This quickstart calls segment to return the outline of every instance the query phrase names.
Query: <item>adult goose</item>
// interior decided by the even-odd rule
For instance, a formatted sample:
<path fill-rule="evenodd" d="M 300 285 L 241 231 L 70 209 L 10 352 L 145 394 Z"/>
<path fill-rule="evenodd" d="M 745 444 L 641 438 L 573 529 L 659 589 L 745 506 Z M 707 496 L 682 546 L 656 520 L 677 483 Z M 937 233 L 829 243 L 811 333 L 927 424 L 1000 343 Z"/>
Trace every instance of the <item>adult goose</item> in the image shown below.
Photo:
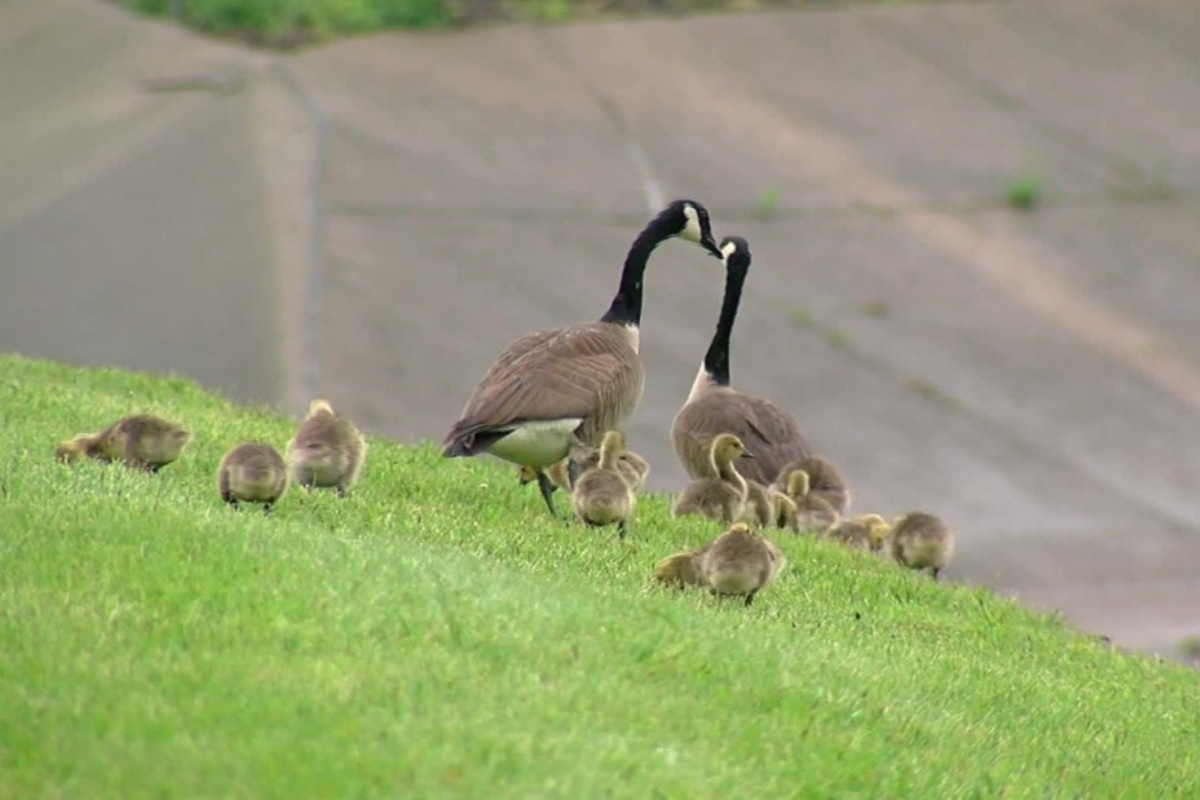
<path fill-rule="evenodd" d="M 751 261 L 751 254 L 746 240 L 740 237 L 725 237 L 720 246 L 727 273 L 723 300 L 715 332 L 687 399 L 675 416 L 672 427 L 672 440 L 677 455 L 692 480 L 711 476 L 709 449 L 714 438 L 723 433 L 731 433 L 740 438 L 756 459 L 741 466 L 742 476 L 766 486 L 772 484 L 785 464 L 811 455 L 810 448 L 793 418 L 771 400 L 731 389 L 729 360 L 730 338 Z"/>
<path fill-rule="evenodd" d="M 649 222 L 629 247 L 617 291 L 601 320 L 526 334 L 509 345 L 488 369 L 444 440 L 445 457 L 473 456 L 485 452 L 511 462 L 536 468 L 540 492 L 552 514 L 556 514 L 551 496 L 553 488 L 543 469 L 566 457 L 573 441 L 595 446 L 605 431 L 619 428 L 640 403 L 644 382 L 644 368 L 638 353 L 644 275 L 651 252 L 662 242 L 674 236 L 699 244 L 716 257 L 722 256 L 712 235 L 708 212 L 698 201 L 676 200 Z"/>

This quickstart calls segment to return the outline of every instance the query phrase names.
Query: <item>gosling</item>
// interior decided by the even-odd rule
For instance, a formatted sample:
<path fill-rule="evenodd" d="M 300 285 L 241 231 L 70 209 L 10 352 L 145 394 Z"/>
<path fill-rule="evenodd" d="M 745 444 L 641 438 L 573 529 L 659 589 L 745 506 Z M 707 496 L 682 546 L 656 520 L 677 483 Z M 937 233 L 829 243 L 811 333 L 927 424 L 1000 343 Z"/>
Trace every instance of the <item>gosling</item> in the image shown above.
<path fill-rule="evenodd" d="M 368 447 L 366 440 L 351 420 L 337 413 L 327 400 L 317 398 L 311 402 L 307 415 L 286 447 L 286 459 L 294 481 L 307 489 L 315 488 L 336 487 L 336 496 L 345 497 L 348 490 L 358 479 L 366 458 Z"/>
<path fill-rule="evenodd" d="M 844 519 L 826 530 L 822 538 L 837 542 L 852 549 L 867 550 L 876 553 L 880 551 L 891 529 L 890 524 L 878 514 L 866 514 L 852 518 Z"/>
<path fill-rule="evenodd" d="M 119 461 L 131 468 L 156 473 L 163 467 L 177 460 L 183 449 L 192 440 L 192 433 L 175 423 L 153 415 L 141 414 L 121 418 L 97 434 L 78 436 L 59 445 L 59 452 L 65 453 L 68 459 L 75 460 L 82 455 L 106 462 Z"/>
<path fill-rule="evenodd" d="M 288 468 L 283 458 L 275 448 L 269 444 L 258 442 L 249 442 L 234 446 L 222 458 L 217 470 L 217 486 L 222 500 L 237 509 L 240 502 L 261 503 L 263 514 L 269 513 L 276 502 L 284 495 L 289 483 Z"/>
<path fill-rule="evenodd" d="M 592 528 L 617 524 L 620 538 L 626 537 L 628 520 L 632 517 L 636 502 L 636 493 L 619 466 L 619 459 L 625 448 L 625 437 L 620 431 L 610 430 L 605 433 L 600 447 L 598 464 L 582 473 L 572 488 L 572 504 L 577 517 Z"/>
<path fill-rule="evenodd" d="M 929 569 L 934 580 L 938 581 L 940 572 L 949 562 L 953 554 L 955 543 L 955 532 L 941 519 L 931 514 L 915 511 L 896 519 L 890 533 L 892 557 L 902 566 L 916 570 Z"/>
<path fill-rule="evenodd" d="M 822 498 L 811 494 L 808 472 L 796 468 L 787 475 L 784 493 L 792 499 L 796 506 L 798 529 L 825 531 L 838 521 L 839 513 L 832 505 Z"/>
<path fill-rule="evenodd" d="M 753 531 L 744 523 L 736 523 L 726 532 L 713 541 L 699 557 L 699 572 L 705 584 L 716 594 L 722 596 L 745 596 L 745 606 L 750 606 L 758 592 L 768 586 L 786 565 L 786 557 L 771 541 Z"/>
<path fill-rule="evenodd" d="M 851 494 L 845 480 L 837 466 L 829 459 L 821 456 L 813 455 L 784 465 L 779 474 L 779 482 L 783 483 L 794 470 L 803 470 L 809 475 L 809 493 L 813 496 L 824 500 L 837 511 L 839 515 L 845 514 L 852 500 Z"/>
<path fill-rule="evenodd" d="M 746 480 L 738 472 L 733 463 L 738 457 L 753 458 L 740 438 L 730 433 L 723 433 L 714 438 L 710 446 L 709 457 L 712 477 L 700 478 L 690 483 L 677 498 L 672 510 L 673 517 L 697 514 L 705 516 L 725 524 L 733 523 L 741 517 L 745 509 L 748 488 Z"/>

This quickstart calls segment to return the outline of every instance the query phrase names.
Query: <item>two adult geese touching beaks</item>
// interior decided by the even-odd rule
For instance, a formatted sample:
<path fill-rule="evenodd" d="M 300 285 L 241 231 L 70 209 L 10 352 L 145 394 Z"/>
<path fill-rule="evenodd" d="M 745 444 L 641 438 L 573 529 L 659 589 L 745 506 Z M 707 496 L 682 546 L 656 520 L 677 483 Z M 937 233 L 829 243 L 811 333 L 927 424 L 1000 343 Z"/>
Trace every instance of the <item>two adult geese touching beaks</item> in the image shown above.
<path fill-rule="evenodd" d="M 445 457 L 474 456 L 484 452 L 537 470 L 539 489 L 551 513 L 557 515 L 551 496 L 552 487 L 543 470 L 566 456 L 573 441 L 596 446 L 605 431 L 620 428 L 640 403 L 644 384 L 644 369 L 638 351 L 643 295 L 643 278 L 651 253 L 661 243 L 673 236 L 699 244 L 717 258 L 722 255 L 712 234 L 708 212 L 699 202 L 677 199 L 652 219 L 636 238 L 628 251 L 616 295 L 600 320 L 526 334 L 510 344 L 489 367 L 443 442 Z"/>
<path fill-rule="evenodd" d="M 744 238 L 732 236 L 722 240 L 720 248 L 726 269 L 725 290 L 715 332 L 686 402 L 676 414 L 672 427 L 672 441 L 678 457 L 692 480 L 711 476 L 709 450 L 713 439 L 723 433 L 735 434 L 756 457 L 738 466 L 743 477 L 769 487 L 786 463 L 811 456 L 810 448 L 793 418 L 771 400 L 731 389 L 729 363 L 731 334 L 751 260 L 750 250 Z"/>

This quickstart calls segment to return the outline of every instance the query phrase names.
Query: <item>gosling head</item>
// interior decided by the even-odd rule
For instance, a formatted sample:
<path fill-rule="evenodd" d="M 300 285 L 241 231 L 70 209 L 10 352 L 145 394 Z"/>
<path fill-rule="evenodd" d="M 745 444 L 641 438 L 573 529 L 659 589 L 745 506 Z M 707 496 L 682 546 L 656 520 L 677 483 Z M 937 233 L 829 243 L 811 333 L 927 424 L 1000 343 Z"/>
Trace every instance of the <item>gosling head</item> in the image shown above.
<path fill-rule="evenodd" d="M 660 215 L 660 219 L 674 231 L 673 235 L 685 240 L 699 244 L 715 257 L 722 258 L 722 253 L 713 236 L 708 211 L 701 203 L 691 200 L 676 200 L 668 205 Z"/>
<path fill-rule="evenodd" d="M 742 440 L 734 434 L 724 433 L 717 436 L 711 445 L 714 456 L 719 460 L 727 459 L 731 461 L 737 458 L 752 458 L 756 457 L 746 447 Z"/>
<path fill-rule="evenodd" d="M 55 456 L 58 460 L 68 463 L 72 463 L 84 457 L 95 442 L 95 435 L 79 434 L 58 444 L 55 450 Z"/>
<path fill-rule="evenodd" d="M 808 495 L 811 487 L 809 474 L 804 470 L 793 470 L 788 476 L 786 485 L 788 494 L 793 497 L 803 497 Z"/>
<path fill-rule="evenodd" d="M 537 480 L 537 472 L 535 468 L 525 465 L 520 465 L 518 469 L 518 477 L 519 485 L 524 486 Z"/>
<path fill-rule="evenodd" d="M 601 448 L 619 453 L 625 452 L 626 447 L 626 440 L 625 436 L 622 432 L 615 430 L 609 430 L 604 435 L 602 441 Z"/>
<path fill-rule="evenodd" d="M 747 523 L 739 522 L 732 525 L 727 532 L 731 534 L 746 534 L 753 535 L 751 528 Z"/>
<path fill-rule="evenodd" d="M 893 526 L 888 521 L 878 514 L 868 514 L 860 516 L 859 520 L 867 529 L 869 546 L 872 551 L 880 550 L 890 534 Z"/>
<path fill-rule="evenodd" d="M 309 403 L 308 414 L 309 417 L 315 416 L 320 413 L 330 414 L 331 416 L 335 414 L 332 404 L 327 400 L 323 398 L 316 398 Z"/>

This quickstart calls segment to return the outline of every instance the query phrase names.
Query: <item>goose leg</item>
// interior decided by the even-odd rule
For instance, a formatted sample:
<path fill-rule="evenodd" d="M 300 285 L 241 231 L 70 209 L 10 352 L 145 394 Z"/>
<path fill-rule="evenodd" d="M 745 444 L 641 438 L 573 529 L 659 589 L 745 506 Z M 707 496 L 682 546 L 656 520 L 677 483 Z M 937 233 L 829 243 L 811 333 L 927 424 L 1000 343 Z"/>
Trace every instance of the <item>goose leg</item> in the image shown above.
<path fill-rule="evenodd" d="M 747 594 L 744 605 L 748 607 L 752 605 L 756 592 L 751 592 Z"/>
<path fill-rule="evenodd" d="M 268 515 L 272 512 L 273 503 L 265 503 L 262 507 L 262 512 L 264 515 Z"/>
<path fill-rule="evenodd" d="M 939 581 L 939 577 L 940 569 L 935 567 L 931 570 L 932 577 L 935 582 Z"/>
<path fill-rule="evenodd" d="M 557 511 L 553 502 L 552 495 L 556 488 L 542 469 L 537 469 L 537 481 L 540 493 L 546 504 L 552 516 L 561 518 Z"/>
<path fill-rule="evenodd" d="M 627 529 L 626 525 L 626 521 L 622 520 L 618 524 L 619 538 L 623 540 L 626 538 Z"/>

